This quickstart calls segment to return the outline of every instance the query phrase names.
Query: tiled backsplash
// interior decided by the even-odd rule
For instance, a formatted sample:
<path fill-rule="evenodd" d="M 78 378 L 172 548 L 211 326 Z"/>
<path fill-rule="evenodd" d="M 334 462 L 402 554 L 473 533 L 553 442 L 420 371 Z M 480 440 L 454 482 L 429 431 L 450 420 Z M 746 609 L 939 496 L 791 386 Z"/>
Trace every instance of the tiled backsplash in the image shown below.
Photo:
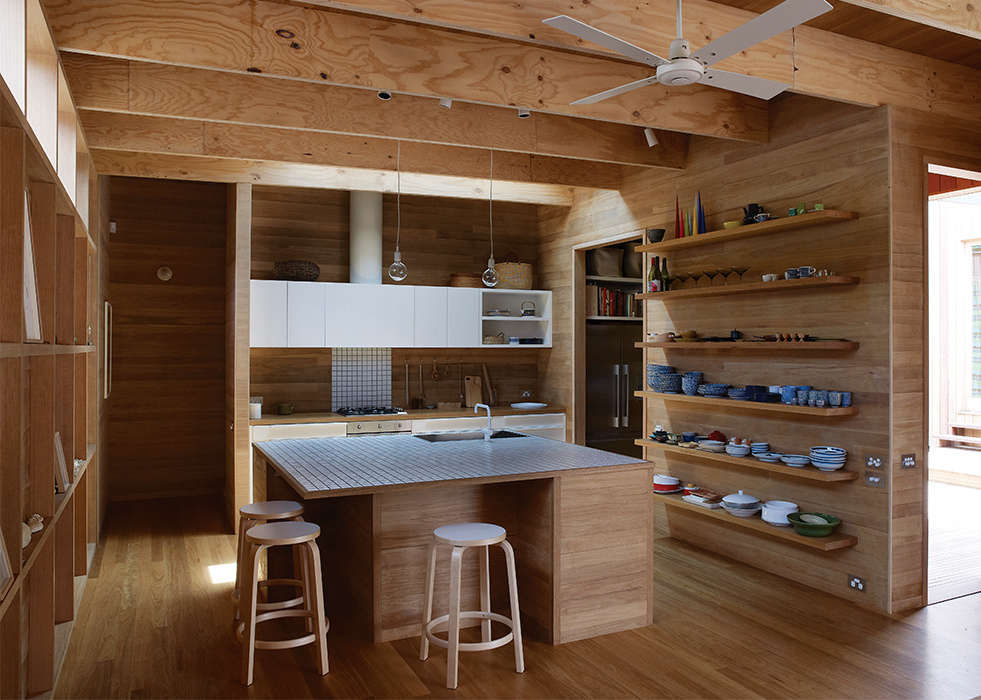
<path fill-rule="evenodd" d="M 335 409 L 345 407 L 392 406 L 392 352 L 390 348 L 334 348 L 332 352 L 332 377 L 331 388 L 332 404 Z"/>

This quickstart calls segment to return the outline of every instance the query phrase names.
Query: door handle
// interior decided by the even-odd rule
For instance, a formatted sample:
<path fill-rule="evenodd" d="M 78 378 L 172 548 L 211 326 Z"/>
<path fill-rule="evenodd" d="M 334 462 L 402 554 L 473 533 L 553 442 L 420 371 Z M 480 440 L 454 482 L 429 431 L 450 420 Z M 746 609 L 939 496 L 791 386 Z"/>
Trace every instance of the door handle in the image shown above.
<path fill-rule="evenodd" d="M 615 397 L 614 406 L 614 415 L 612 418 L 612 426 L 616 428 L 620 427 L 621 392 L 620 369 L 620 365 L 616 363 L 613 367 L 613 380 Z"/>
<path fill-rule="evenodd" d="M 629 427 L 630 409 L 630 401 L 631 397 L 629 377 L 629 364 L 622 364 L 622 371 L 624 391 L 624 399 L 623 403 L 624 409 L 622 423 L 622 427 L 626 428 Z"/>

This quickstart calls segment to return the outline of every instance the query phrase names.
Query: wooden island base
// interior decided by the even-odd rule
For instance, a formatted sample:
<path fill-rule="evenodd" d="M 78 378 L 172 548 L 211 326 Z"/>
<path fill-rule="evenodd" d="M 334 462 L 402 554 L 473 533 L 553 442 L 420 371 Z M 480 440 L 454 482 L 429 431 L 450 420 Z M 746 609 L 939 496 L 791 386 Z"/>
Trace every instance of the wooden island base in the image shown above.
<path fill-rule="evenodd" d="M 288 498 L 304 500 L 307 520 L 320 524 L 327 612 L 332 632 L 380 642 L 418 636 L 422 617 L 427 549 L 434 527 L 463 520 L 492 522 L 505 527 L 516 554 L 522 628 L 529 638 L 558 644 L 653 624 L 653 507 L 651 495 L 652 466 L 643 464 L 422 484 L 349 495 L 304 499 L 257 450 L 254 462 L 255 501 Z M 503 553 L 491 547 L 492 609 L 508 611 Z M 462 605 L 479 610 L 477 557 L 464 558 Z M 446 613 L 448 590 L 448 547 L 439 551 L 434 616 Z M 270 561 L 272 570 L 288 563 Z"/>

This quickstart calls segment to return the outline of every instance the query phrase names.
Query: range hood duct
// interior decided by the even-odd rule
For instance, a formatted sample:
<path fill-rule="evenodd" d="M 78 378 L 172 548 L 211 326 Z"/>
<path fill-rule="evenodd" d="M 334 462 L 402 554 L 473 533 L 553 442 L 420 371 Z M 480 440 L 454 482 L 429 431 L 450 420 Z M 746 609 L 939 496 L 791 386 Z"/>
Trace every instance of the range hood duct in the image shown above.
<path fill-rule="evenodd" d="M 349 278 L 351 283 L 374 284 L 382 284 L 383 258 L 383 236 L 382 232 L 383 214 L 383 201 L 381 192 L 363 191 L 351 191 L 349 211 L 350 223 L 350 253 Z"/>

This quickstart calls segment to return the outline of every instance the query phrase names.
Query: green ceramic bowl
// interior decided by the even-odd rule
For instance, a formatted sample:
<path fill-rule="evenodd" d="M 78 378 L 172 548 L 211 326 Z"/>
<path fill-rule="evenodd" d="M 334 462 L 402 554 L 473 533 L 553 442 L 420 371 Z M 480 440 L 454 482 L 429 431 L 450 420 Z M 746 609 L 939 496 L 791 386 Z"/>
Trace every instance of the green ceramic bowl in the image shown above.
<path fill-rule="evenodd" d="M 840 519 L 833 515 L 821 513 L 791 513 L 786 516 L 796 532 L 801 535 L 812 537 L 822 537 L 831 535 L 841 523 Z M 825 520 L 825 523 L 812 523 L 802 520 L 802 516 L 813 516 Z"/>

